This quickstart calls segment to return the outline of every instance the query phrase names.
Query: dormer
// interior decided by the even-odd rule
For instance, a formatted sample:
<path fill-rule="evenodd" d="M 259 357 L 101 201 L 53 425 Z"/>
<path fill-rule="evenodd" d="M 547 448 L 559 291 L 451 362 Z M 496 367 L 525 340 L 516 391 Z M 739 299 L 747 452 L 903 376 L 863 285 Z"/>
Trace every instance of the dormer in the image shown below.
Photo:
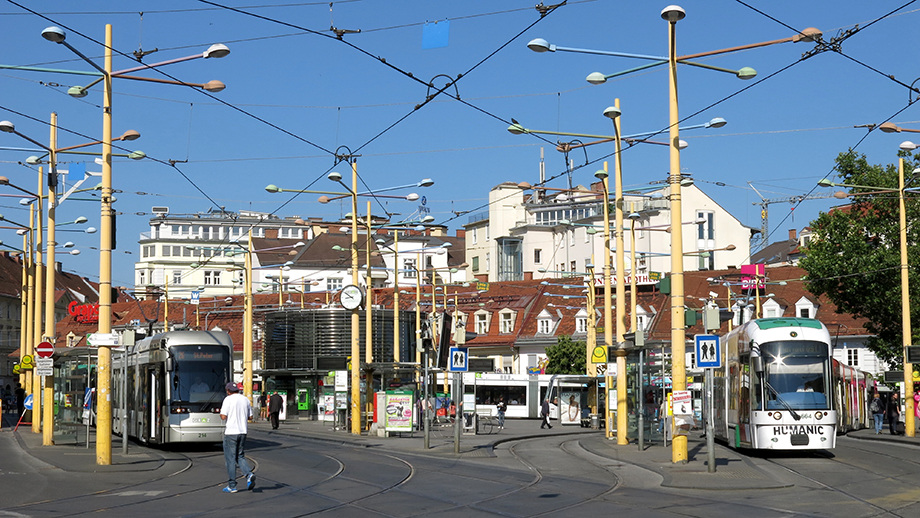
<path fill-rule="evenodd" d="M 796 312 L 795 316 L 801 318 L 808 318 L 815 319 L 818 307 L 819 306 L 804 296 L 796 302 Z"/>
<path fill-rule="evenodd" d="M 762 314 L 764 318 L 775 318 L 782 317 L 784 312 L 785 308 L 773 299 L 769 299 L 762 304 Z"/>
<path fill-rule="evenodd" d="M 576 313 L 575 318 L 575 328 L 574 335 L 586 335 L 588 328 L 588 312 L 583 308 Z"/>
<path fill-rule="evenodd" d="M 536 335 L 552 335 L 562 317 L 560 313 L 553 314 L 548 310 L 544 308 L 537 316 L 537 328 Z"/>

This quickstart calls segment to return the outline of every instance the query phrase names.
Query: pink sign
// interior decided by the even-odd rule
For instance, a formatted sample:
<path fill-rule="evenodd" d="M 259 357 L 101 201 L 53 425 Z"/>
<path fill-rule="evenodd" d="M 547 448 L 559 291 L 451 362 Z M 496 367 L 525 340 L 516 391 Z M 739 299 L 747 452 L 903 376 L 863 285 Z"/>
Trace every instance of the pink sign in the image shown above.
<path fill-rule="evenodd" d="M 764 288 L 765 284 L 765 264 L 754 264 L 752 265 L 741 265 L 741 272 L 742 276 L 741 278 L 742 288 L 745 289 Z"/>

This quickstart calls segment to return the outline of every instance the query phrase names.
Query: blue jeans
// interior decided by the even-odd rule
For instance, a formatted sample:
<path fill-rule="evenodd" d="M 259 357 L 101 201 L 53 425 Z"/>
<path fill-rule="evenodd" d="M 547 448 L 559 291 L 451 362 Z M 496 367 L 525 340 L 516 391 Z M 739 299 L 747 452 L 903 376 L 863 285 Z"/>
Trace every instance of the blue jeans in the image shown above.
<path fill-rule="evenodd" d="M 504 427 L 505 413 L 503 412 L 498 412 L 497 417 L 498 415 L 498 423 L 500 427 Z"/>
<path fill-rule="evenodd" d="M 873 415 L 874 421 L 874 425 L 876 433 L 881 433 L 883 424 L 883 418 L 884 414 L 880 413 L 874 413 Z"/>
<path fill-rule="evenodd" d="M 244 449 L 246 434 L 239 434 L 235 435 L 225 435 L 223 441 L 223 448 L 228 476 L 228 487 L 235 489 L 237 487 L 236 478 L 236 470 L 238 465 L 244 476 L 247 476 L 252 473 L 252 467 L 245 458 Z"/>

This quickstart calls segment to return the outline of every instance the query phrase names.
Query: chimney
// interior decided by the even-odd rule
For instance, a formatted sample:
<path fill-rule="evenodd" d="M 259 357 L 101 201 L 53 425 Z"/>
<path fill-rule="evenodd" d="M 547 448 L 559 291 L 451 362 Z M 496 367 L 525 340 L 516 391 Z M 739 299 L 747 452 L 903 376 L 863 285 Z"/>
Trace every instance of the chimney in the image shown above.
<path fill-rule="evenodd" d="M 790 229 L 788 232 L 790 242 L 791 241 L 796 241 L 797 239 L 797 230 L 795 229 Z"/>
<path fill-rule="evenodd" d="M 465 229 L 457 229 L 456 232 L 456 237 L 461 238 L 465 238 Z"/>

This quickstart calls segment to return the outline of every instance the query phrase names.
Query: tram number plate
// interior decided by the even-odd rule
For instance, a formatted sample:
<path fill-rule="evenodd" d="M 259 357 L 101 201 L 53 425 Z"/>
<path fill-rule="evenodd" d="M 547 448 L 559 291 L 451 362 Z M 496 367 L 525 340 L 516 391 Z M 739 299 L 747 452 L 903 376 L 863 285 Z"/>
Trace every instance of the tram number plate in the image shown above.
<path fill-rule="evenodd" d="M 207 438 L 207 433 L 199 433 L 198 436 L 198 438 Z"/>

